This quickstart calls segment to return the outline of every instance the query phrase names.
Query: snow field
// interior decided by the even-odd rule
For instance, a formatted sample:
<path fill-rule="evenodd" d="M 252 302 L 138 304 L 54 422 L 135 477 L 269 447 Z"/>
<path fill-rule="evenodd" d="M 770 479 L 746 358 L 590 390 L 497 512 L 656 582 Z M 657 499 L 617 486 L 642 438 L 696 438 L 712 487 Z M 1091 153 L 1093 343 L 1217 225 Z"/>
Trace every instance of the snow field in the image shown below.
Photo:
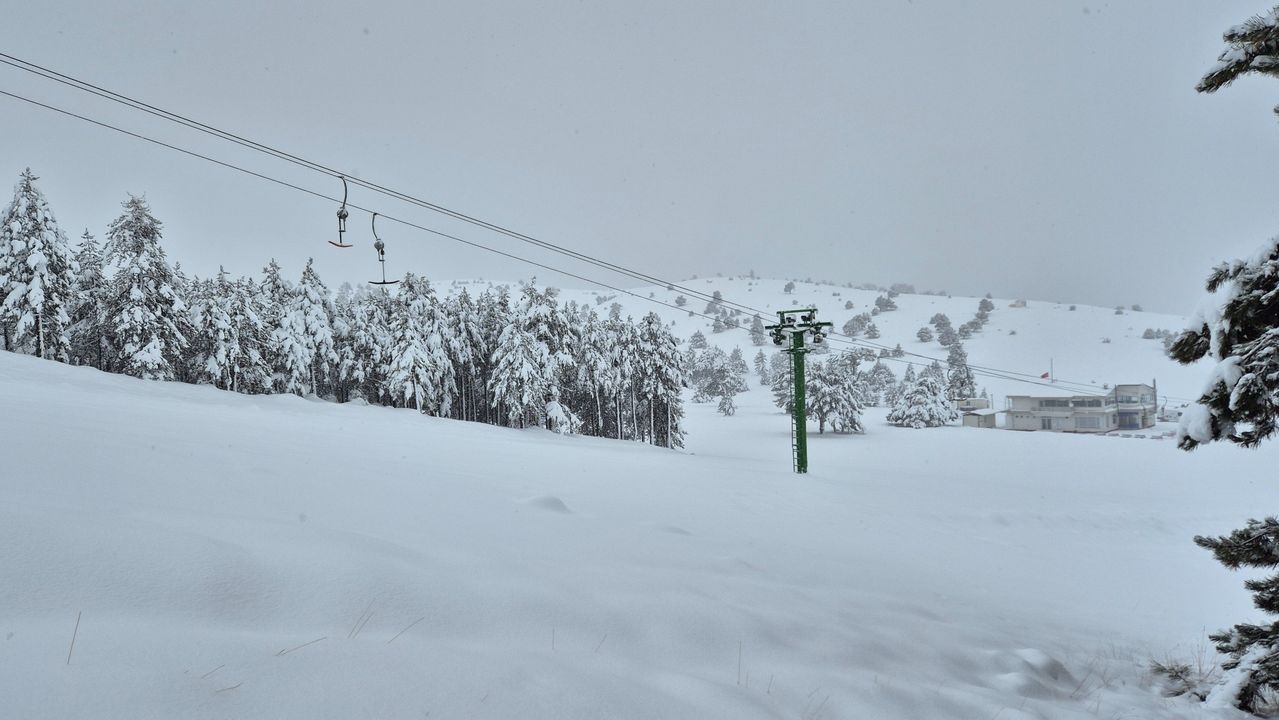
<path fill-rule="evenodd" d="M 690 405 L 688 454 L 638 444 L 454 422 L 378 407 L 339 406 L 287 396 L 240 396 L 203 387 L 141 381 L 0 353 L 0 498 L 0 692 L 12 717 L 387 717 L 1170 718 L 1233 717 L 1160 696 L 1143 669 L 1150 658 L 1191 657 L 1204 632 L 1255 616 L 1240 582 L 1189 541 L 1192 534 L 1225 532 L 1275 499 L 1267 482 L 1270 453 L 1208 448 L 1187 456 L 1168 442 L 950 428 L 917 431 L 884 426 L 881 411 L 869 411 L 866 436 L 813 436 L 809 476 L 790 474 L 787 423 L 763 390 L 739 395 L 739 415 L 725 419 L 709 404 Z M 70 666 L 65 662 L 77 613 L 83 613 Z"/>

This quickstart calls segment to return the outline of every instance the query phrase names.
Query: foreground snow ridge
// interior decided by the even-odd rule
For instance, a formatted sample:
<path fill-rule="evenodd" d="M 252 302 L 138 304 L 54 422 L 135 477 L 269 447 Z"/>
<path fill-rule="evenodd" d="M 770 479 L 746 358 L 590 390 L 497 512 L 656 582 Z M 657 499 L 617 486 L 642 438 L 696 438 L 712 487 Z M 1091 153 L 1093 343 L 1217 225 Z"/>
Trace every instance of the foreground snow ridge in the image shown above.
<path fill-rule="evenodd" d="M 887 426 L 881 409 L 866 412 L 867 435 L 813 437 L 809 476 L 790 474 L 787 424 L 763 388 L 741 394 L 737 415 L 722 418 L 711 403 L 689 405 L 689 449 L 681 453 L 639 444 L 443 420 L 404 410 L 226 393 L 205 387 L 142 381 L 0 352 L 0 691 L 7 717 L 380 718 L 1231 718 L 1239 714 L 1163 696 L 1145 669 L 1150 659 L 1190 658 L 1204 631 L 1250 616 L 1245 592 L 1188 538 L 1225 529 L 1254 510 L 1270 454 L 1203 451 L 1187 456 L 1166 442 L 945 428 L 918 433 Z"/>

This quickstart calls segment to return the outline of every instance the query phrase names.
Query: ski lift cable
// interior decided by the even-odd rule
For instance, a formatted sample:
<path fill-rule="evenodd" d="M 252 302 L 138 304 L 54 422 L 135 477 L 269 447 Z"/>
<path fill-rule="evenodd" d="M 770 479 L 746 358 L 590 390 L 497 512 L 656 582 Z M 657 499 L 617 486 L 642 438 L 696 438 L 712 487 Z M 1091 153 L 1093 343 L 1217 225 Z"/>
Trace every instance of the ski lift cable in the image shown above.
<path fill-rule="evenodd" d="M 330 167 L 152 105 L 5 53 L 0 53 L 0 63 L 132 108 L 317 172 L 341 176 L 340 172 Z M 706 300 L 752 312 L 760 312 L 756 309 L 731 302 L 661 278 L 638 271 L 510 229 L 505 227 L 366 180 L 351 178 L 352 183 L 373 191 L 419 206 L 450 217 L 562 255 L 645 282 L 667 286 Z"/>
<path fill-rule="evenodd" d="M 337 204 L 340 199 L 221 160 L 67 110 L 0 89 L 0 95 L 5 96 L 107 129 L 235 171 Z M 710 320 L 715 320 L 713 316 L 693 311 L 588 277 L 533 260 L 407 220 L 379 212 L 378 216 L 395 223 L 482 250 L 622 294 Z M 373 209 L 347 202 L 348 208 L 371 214 Z"/>
<path fill-rule="evenodd" d="M 77 113 L 0 89 L 2 95 L 85 122 L 195 158 L 337 204 L 340 199 L 252 170 Z M 566 270 L 526 258 L 397 217 L 380 213 L 386 220 L 536 267 L 632 297 L 713 321 L 714 316 L 690 310 Z M 1017 371 L 1005 371 L 970 365 L 976 375 L 1048 387 L 1055 385 L 1007 375 Z M 733 305 L 752 312 L 768 314 L 768 311 L 722 300 L 725 305 Z M 873 347 L 867 341 L 835 340 L 854 346 Z M 922 360 L 941 361 L 937 358 L 916 353 L 907 353 Z M 368 213 L 374 212 L 363 206 L 347 203 L 347 207 Z M 690 294 L 714 300 L 714 298 L 696 291 L 686 290 Z M 0 52 L 0 63 L 13 65 L 3 59 L 10 57 Z M 641 278 L 660 283 L 664 282 L 657 278 Z M 355 183 L 368 187 L 364 182 L 352 179 Z M 887 358 L 902 362 L 903 358 Z M 335 176 L 344 177 L 341 173 L 333 172 Z M 673 283 L 665 283 L 678 288 Z M 878 349 L 888 349 L 885 345 Z"/>
<path fill-rule="evenodd" d="M 0 53 L 0 63 L 7 65 L 158 117 L 294 164 L 312 170 L 344 178 L 341 173 L 324 165 L 195 120 L 5 53 Z M 542 240 L 510 229 L 368 181 L 352 178 L 353 183 L 374 191 L 445 215 L 573 258 L 635 279 L 677 289 L 703 299 L 757 314 L 772 314 L 767 311 L 720 297 L 716 298 L 700 291 Z M 1033 374 L 974 365 L 969 368 L 1022 376 L 1029 380 L 1039 378 Z M 1101 389 L 1096 383 L 1071 382 L 1059 380 L 1058 385 L 1068 384 Z M 923 360 L 935 361 L 939 359 L 916 353 L 908 353 Z"/>

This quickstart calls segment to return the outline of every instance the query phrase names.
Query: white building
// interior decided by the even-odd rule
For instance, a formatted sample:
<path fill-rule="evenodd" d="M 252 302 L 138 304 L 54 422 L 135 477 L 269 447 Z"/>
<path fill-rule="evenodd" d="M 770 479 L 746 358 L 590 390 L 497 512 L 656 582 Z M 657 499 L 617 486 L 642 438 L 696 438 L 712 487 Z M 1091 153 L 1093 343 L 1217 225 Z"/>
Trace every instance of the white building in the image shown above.
<path fill-rule="evenodd" d="M 988 408 L 981 408 L 962 411 L 962 423 L 964 427 L 997 428 L 997 416 L 1001 411 Z"/>
<path fill-rule="evenodd" d="M 1084 433 L 1102 433 L 1114 430 L 1138 429 L 1152 427 L 1156 418 L 1155 386 L 1142 384 L 1118 385 L 1107 395 L 1039 396 L 1011 396 L 1007 398 L 1007 429 L 1032 431 L 1041 430 Z"/>

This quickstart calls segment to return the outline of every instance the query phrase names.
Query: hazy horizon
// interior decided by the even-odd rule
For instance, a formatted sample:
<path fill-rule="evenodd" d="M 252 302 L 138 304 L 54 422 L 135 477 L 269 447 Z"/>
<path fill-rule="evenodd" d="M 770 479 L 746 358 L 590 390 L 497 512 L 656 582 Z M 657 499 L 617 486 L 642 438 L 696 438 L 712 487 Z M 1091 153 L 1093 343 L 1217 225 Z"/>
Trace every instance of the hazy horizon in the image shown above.
<path fill-rule="evenodd" d="M 1246 255 L 1279 230 L 1279 214 L 1270 208 L 1268 165 L 1256 155 L 1279 151 L 1279 125 L 1271 111 L 1279 86 L 1251 78 L 1219 96 L 1197 95 L 1193 84 L 1222 51 L 1221 31 L 1267 8 L 1259 3 L 1073 5 L 1002 0 L 960 7 L 928 0 L 906 0 L 867 7 L 817 2 L 785 7 L 761 3 L 557 4 L 542 8 L 496 2 L 445 8 L 393 2 L 360 5 L 230 3 L 204 9 L 151 2 L 28 4 L 10 12 L 12 55 L 479 218 L 665 279 L 746 274 L 886 285 L 900 281 L 923 289 L 1189 313 L 1202 294 L 1203 279 L 1217 262 Z M 191 274 L 254 274 L 273 256 L 295 277 L 309 256 L 330 287 L 377 277 L 366 213 L 352 212 L 349 250 L 331 249 L 336 205 L 0 96 L 1 188 L 30 166 L 71 240 L 86 228 L 101 237 L 128 193 L 145 194 L 165 229 L 165 250 Z M 330 196 L 342 193 L 339 181 L 227 145 L 8 67 L 0 67 L 0 88 L 213 156 Z M 434 279 L 536 276 L 564 288 L 585 285 L 391 222 L 378 222 L 392 276 L 410 270 Z M 350 202 L 617 286 L 632 281 L 353 187 Z"/>

